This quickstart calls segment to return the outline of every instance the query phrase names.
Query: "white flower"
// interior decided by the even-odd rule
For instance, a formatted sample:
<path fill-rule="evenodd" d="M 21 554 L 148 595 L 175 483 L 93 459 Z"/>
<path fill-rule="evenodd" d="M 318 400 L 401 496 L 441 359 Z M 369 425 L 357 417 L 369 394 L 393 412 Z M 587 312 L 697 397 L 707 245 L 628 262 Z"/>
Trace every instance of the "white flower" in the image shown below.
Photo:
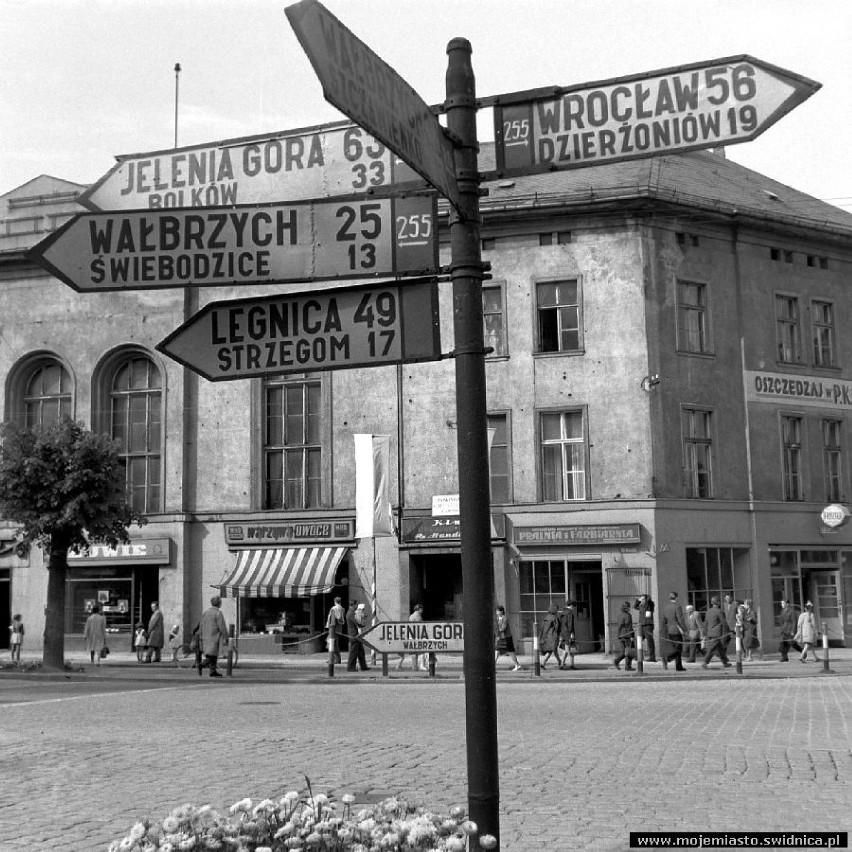
<path fill-rule="evenodd" d="M 119 852 L 128 852 L 132 849 L 135 844 L 135 840 L 131 839 L 128 835 L 128 837 L 123 838 L 119 845 Z"/>
<path fill-rule="evenodd" d="M 408 839 L 411 844 L 416 846 L 430 839 L 435 836 L 436 830 L 434 826 L 428 818 L 424 817 L 418 817 L 410 823 Z"/>
<path fill-rule="evenodd" d="M 194 848 L 196 844 L 196 841 L 194 837 L 190 837 L 179 844 L 178 849 L 182 852 L 188 852 Z"/>
<path fill-rule="evenodd" d="M 458 820 L 460 820 L 464 817 L 466 812 L 464 807 L 460 805 L 456 805 L 450 809 L 450 816 Z"/>
<path fill-rule="evenodd" d="M 319 846 L 324 842 L 322 837 L 319 833 L 313 832 L 305 838 L 306 845 L 311 846 Z"/>
<path fill-rule="evenodd" d="M 175 816 L 170 815 L 163 820 L 162 824 L 162 828 L 164 832 L 169 833 L 173 833 L 177 831 L 179 827 L 179 821 Z"/>
<path fill-rule="evenodd" d="M 137 822 L 133 827 L 130 832 L 128 836 L 135 842 L 139 840 L 144 836 L 146 832 L 146 828 L 145 824 L 141 822 Z"/>
<path fill-rule="evenodd" d="M 465 840 L 456 835 L 447 839 L 446 844 L 447 852 L 465 852 L 467 844 Z"/>
<path fill-rule="evenodd" d="M 496 848 L 497 844 L 497 840 L 495 836 L 488 834 L 483 834 L 479 839 L 480 846 L 484 849 L 492 849 Z"/>
<path fill-rule="evenodd" d="M 257 846 L 255 850 L 255 852 L 272 852 L 272 851 L 271 847 L 265 846 Z"/>
<path fill-rule="evenodd" d="M 302 841 L 298 838 L 290 838 L 285 841 L 285 847 L 289 849 L 299 850 L 302 849 Z"/>
<path fill-rule="evenodd" d="M 345 793 L 341 798 L 341 802 L 346 805 L 350 805 L 355 802 L 355 798 L 353 794 Z"/>
<path fill-rule="evenodd" d="M 391 832 L 384 835 L 381 840 L 381 844 L 386 848 L 391 849 L 399 845 L 400 839 L 400 835 L 396 833 Z"/>
<path fill-rule="evenodd" d="M 328 796 L 321 794 L 317 794 L 313 797 L 316 806 L 321 806 L 329 802 Z"/>
<path fill-rule="evenodd" d="M 259 814 L 267 811 L 271 811 L 275 809 L 274 803 L 269 799 L 265 799 L 256 805 L 251 813 L 255 816 L 258 816 Z"/>
<path fill-rule="evenodd" d="M 244 799 L 234 804 L 229 808 L 231 813 L 243 812 L 247 812 L 251 810 L 252 806 L 252 800 L 249 798 L 244 798 Z"/>
<path fill-rule="evenodd" d="M 471 835 L 475 834 L 478 830 L 476 823 L 470 820 L 466 820 L 461 824 L 461 828 L 466 834 Z"/>

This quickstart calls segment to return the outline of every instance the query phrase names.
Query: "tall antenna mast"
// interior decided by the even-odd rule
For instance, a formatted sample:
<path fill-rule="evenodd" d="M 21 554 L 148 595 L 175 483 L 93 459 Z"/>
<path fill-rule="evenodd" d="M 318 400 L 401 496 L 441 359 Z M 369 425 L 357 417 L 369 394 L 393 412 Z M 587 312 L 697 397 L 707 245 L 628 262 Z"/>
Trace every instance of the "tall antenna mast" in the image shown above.
<path fill-rule="evenodd" d="M 181 67 L 180 63 L 176 63 L 174 67 L 175 75 L 175 107 L 174 130 L 174 147 L 178 148 L 178 115 L 179 93 L 179 76 L 181 71 Z"/>

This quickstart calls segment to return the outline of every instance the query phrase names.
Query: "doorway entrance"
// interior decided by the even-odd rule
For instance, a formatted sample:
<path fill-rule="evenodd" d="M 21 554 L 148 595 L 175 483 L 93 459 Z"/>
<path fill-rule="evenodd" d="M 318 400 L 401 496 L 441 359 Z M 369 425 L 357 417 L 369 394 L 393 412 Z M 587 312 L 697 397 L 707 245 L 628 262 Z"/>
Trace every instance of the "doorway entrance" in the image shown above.
<path fill-rule="evenodd" d="M 424 620 L 463 621 L 463 596 L 461 555 L 457 552 L 446 553 L 412 554 L 410 564 L 410 590 L 409 613 L 415 603 L 422 603 L 424 607 Z"/>
<path fill-rule="evenodd" d="M 818 622 L 826 633 L 830 642 L 843 642 L 843 627 L 839 572 L 820 572 L 811 574 L 812 600 L 815 606 L 815 612 Z"/>

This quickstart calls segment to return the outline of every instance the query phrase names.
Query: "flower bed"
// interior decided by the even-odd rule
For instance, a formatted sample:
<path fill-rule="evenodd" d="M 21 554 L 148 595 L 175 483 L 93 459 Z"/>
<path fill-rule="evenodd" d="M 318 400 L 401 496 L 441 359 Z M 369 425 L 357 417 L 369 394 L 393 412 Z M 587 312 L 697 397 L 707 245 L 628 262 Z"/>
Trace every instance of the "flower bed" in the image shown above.
<path fill-rule="evenodd" d="M 232 805 L 227 814 L 220 814 L 210 806 L 181 805 L 155 824 L 147 820 L 139 821 L 125 837 L 112 843 L 108 852 L 176 852 L 186 850 L 235 850 L 239 852 L 281 852 L 292 850 L 307 852 L 463 852 L 471 849 L 478 827 L 466 818 L 463 807 L 453 807 L 448 816 L 429 812 L 396 798 L 389 798 L 372 807 L 353 811 L 354 796 L 344 795 L 341 799 L 341 810 L 323 794 L 313 795 L 308 781 L 308 794 L 304 796 L 294 791 L 288 793 L 276 803 L 268 798 L 255 805 L 248 797 Z M 481 835 L 477 841 L 480 849 L 495 849 L 497 840 L 491 835 Z"/>

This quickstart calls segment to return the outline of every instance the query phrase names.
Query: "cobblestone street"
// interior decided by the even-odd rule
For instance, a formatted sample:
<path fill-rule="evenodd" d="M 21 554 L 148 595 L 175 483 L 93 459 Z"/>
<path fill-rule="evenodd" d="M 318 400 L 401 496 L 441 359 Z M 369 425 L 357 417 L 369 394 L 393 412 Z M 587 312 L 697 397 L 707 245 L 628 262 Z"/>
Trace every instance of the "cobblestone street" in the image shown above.
<path fill-rule="evenodd" d="M 101 850 L 143 817 L 159 818 L 184 801 L 224 808 L 246 795 L 258 799 L 302 788 L 307 774 L 315 791 L 356 794 L 363 803 L 394 793 L 436 810 L 466 802 L 463 681 L 451 673 L 433 682 L 421 677 L 384 679 L 374 674 L 321 679 L 321 669 L 284 678 L 280 674 L 242 666 L 233 680 L 211 681 L 180 669 L 143 677 L 132 667 L 104 669 L 101 682 L 79 676 L 27 693 L 17 679 L 0 679 L 0 738 L 4 779 L 19 779 L 0 793 L 0 850 Z M 498 681 L 502 848 L 508 851 L 628 848 L 628 832 L 661 830 L 849 831 L 852 794 L 852 680 L 841 662 L 838 675 L 816 676 L 817 666 L 796 666 L 789 677 L 658 677 L 635 679 L 602 669 L 598 681 L 549 671 L 539 680 L 501 670 Z"/>

